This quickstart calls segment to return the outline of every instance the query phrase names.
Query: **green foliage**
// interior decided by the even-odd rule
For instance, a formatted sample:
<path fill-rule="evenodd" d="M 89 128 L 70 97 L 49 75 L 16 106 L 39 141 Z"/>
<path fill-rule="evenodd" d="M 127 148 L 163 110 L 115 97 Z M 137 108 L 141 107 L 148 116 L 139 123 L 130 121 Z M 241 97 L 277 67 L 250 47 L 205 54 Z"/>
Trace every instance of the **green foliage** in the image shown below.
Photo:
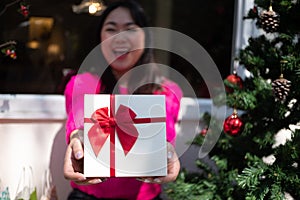
<path fill-rule="evenodd" d="M 241 175 L 238 175 L 237 179 L 238 183 L 239 186 L 244 189 L 247 188 L 251 189 L 249 190 L 257 189 L 261 178 L 264 172 L 264 168 L 252 167 L 248 168 L 246 168 L 243 170 Z"/>
<path fill-rule="evenodd" d="M 244 129 L 239 136 L 233 137 L 222 132 L 217 143 L 207 157 L 194 161 L 200 171 L 192 173 L 183 169 L 177 181 L 168 185 L 166 191 L 171 199 L 226 199 L 238 200 L 242 199 L 251 200 L 285 199 L 285 194 L 289 194 L 295 199 L 300 199 L 300 143 L 300 51 L 299 35 L 300 31 L 300 2 L 291 0 L 279 0 L 272 3 L 273 10 L 280 14 L 280 28 L 277 33 L 271 33 L 249 38 L 249 45 L 240 50 L 239 61 L 252 75 L 243 80 L 243 88 L 224 80 L 225 86 L 233 90 L 227 94 L 225 103 L 222 97 L 212 99 L 216 105 L 224 105 L 236 108 L 240 111 L 239 115 L 244 123 Z M 292 83 L 287 99 L 283 102 L 275 100 L 271 83 L 282 74 Z M 255 0 L 256 7 L 250 10 L 244 20 L 257 20 L 259 16 L 259 11 L 268 9 L 270 5 L 270 0 Z M 208 130 L 206 136 L 199 134 L 191 144 L 201 146 L 205 138 L 217 133 Z M 204 122 L 212 126 L 221 122 L 206 113 L 204 117 Z M 284 137 L 290 134 L 291 138 L 278 142 L 277 135 Z M 264 158 L 275 158 L 270 162 L 264 162 Z"/>

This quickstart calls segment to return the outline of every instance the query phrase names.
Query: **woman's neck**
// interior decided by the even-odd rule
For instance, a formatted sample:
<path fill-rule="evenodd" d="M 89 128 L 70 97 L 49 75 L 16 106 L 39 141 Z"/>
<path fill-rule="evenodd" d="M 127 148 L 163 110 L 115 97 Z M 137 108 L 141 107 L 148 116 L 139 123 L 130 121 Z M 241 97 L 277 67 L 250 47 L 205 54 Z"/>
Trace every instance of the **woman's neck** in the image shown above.
<path fill-rule="evenodd" d="M 118 85 L 122 87 L 127 87 L 129 78 L 129 72 L 121 72 L 113 70 L 112 71 L 112 72 L 117 81 Z"/>

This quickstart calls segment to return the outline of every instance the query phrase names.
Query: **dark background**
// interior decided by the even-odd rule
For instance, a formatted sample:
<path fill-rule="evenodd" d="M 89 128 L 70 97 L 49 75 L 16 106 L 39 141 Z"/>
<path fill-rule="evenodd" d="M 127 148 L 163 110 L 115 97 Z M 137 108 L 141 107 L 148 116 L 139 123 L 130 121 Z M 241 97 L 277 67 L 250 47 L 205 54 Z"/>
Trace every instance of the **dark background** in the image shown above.
<path fill-rule="evenodd" d="M 6 8 L 4 7 L 14 2 L 11 0 L 1 0 L 0 5 L 0 12 L 4 11 L 0 17 L 0 44 L 10 40 L 17 41 L 17 59 L 12 59 L 6 56 L 2 53 L 0 56 L 0 93 L 5 94 L 62 94 L 65 83 L 69 77 L 66 74 L 78 69 L 85 56 L 96 46 L 97 37 L 96 32 L 98 20 L 96 16 L 92 16 L 86 13 L 78 14 L 73 13 L 71 6 L 82 2 L 78 0 L 28 0 L 24 2 L 29 6 L 29 16 L 26 18 L 18 12 L 20 5 L 16 3 Z M 210 55 L 216 64 L 223 78 L 225 78 L 230 72 L 233 25 L 234 9 L 234 0 L 214 0 L 210 1 L 194 0 L 170 0 L 166 1 L 156 0 L 137 0 L 144 8 L 149 17 L 150 25 L 168 28 L 175 30 L 187 35 L 197 41 Z M 205 84 L 201 77 L 193 67 L 183 59 L 176 55 L 170 54 L 167 62 L 176 70 L 183 74 L 193 87 L 198 97 L 209 97 L 207 93 Z M 26 46 L 29 40 L 29 27 L 27 22 L 30 17 L 50 17 L 54 19 L 54 25 L 51 32 L 39 39 L 42 45 L 37 49 L 31 49 Z M 61 53 L 58 55 L 47 55 L 47 45 L 53 41 L 57 43 L 61 46 Z M 155 52 L 161 56 L 169 52 L 160 52 Z M 110 2 L 106 0 L 105 3 Z"/>

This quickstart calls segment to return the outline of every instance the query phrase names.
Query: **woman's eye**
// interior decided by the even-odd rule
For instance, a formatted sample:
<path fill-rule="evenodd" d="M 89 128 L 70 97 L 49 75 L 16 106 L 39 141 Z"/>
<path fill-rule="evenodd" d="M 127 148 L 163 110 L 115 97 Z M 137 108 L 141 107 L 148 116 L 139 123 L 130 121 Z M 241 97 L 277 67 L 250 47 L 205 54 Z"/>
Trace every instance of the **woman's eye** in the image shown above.
<path fill-rule="evenodd" d="M 128 31 L 134 32 L 138 31 L 138 28 L 136 27 L 132 27 L 134 28 L 129 28 Z"/>
<path fill-rule="evenodd" d="M 136 28 L 129 28 L 126 30 L 132 32 L 136 31 Z"/>
<path fill-rule="evenodd" d="M 114 32 L 116 30 L 112 28 L 106 28 L 106 31 L 109 32 Z"/>

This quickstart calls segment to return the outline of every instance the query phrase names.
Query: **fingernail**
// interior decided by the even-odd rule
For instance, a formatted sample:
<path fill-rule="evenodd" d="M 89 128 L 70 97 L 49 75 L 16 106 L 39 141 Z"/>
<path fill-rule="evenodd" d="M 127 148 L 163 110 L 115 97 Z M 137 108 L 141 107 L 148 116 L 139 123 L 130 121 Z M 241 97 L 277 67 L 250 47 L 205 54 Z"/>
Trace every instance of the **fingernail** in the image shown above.
<path fill-rule="evenodd" d="M 173 155 L 174 154 L 170 151 L 168 151 L 167 156 L 168 159 L 171 159 Z"/>
<path fill-rule="evenodd" d="M 82 177 L 77 180 L 82 181 L 86 180 L 86 177 Z"/>
<path fill-rule="evenodd" d="M 81 159 L 83 156 L 82 152 L 80 151 L 78 152 L 77 152 L 75 156 L 77 159 Z"/>
<path fill-rule="evenodd" d="M 97 179 L 96 178 L 95 183 L 101 183 L 103 181 L 101 179 Z"/>
<path fill-rule="evenodd" d="M 144 179 L 145 184 L 146 183 L 150 183 L 152 181 L 149 179 Z"/>
<path fill-rule="evenodd" d="M 157 183 L 161 183 L 161 179 L 157 178 L 156 177 L 153 181 Z"/>

